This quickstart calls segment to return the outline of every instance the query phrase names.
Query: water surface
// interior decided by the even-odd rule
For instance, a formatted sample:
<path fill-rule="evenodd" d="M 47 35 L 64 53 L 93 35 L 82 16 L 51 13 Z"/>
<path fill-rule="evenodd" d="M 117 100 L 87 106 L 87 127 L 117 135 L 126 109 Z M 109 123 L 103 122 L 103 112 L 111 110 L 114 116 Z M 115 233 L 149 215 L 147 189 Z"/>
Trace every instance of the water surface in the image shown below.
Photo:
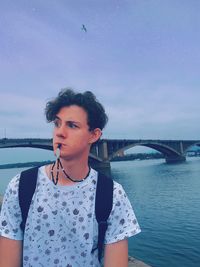
<path fill-rule="evenodd" d="M 112 163 L 112 175 L 114 179 L 122 184 L 126 191 L 134 208 L 138 220 L 142 230 L 142 232 L 129 240 L 129 254 L 148 263 L 154 267 L 196 267 L 200 266 L 200 216 L 199 208 L 200 204 L 200 158 L 188 158 L 185 163 L 171 165 L 165 164 L 164 160 L 154 160 L 115 162 Z M 2 149 L 0 152 L 0 164 L 15 162 L 35 161 L 44 160 L 52 160 L 54 157 L 51 151 L 46 151 L 39 149 L 21 149 L 11 150 Z M 4 193 L 8 181 L 17 173 L 21 172 L 24 168 L 18 169 L 4 169 L 0 170 L 0 194 Z"/>

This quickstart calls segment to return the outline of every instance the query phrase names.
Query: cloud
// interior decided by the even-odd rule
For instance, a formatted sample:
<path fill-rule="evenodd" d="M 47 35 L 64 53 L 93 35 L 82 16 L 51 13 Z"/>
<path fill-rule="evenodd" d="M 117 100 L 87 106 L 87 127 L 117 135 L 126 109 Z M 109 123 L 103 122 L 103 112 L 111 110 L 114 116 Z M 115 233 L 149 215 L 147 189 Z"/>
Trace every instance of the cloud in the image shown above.
<path fill-rule="evenodd" d="M 151 90 L 144 89 L 140 91 L 136 91 L 128 94 L 122 92 L 120 96 L 119 92 L 115 95 L 115 99 L 107 109 L 110 118 L 109 123 L 106 129 L 106 136 L 116 138 L 139 138 L 152 139 L 157 138 L 170 139 L 168 138 L 175 139 L 179 138 L 186 139 L 198 139 L 199 137 L 200 128 L 198 124 L 199 116 L 199 107 L 198 102 L 199 96 L 199 92 L 194 90 L 192 92 L 186 88 L 181 86 L 163 86 L 151 91 Z"/>
<path fill-rule="evenodd" d="M 13 138 L 18 137 L 36 137 L 43 136 L 47 133 L 47 129 L 45 121 L 44 110 L 45 104 L 43 100 L 30 97 L 22 96 L 14 94 L 6 93 L 0 93 L 1 104 L 0 109 L 0 116 L 2 131 L 1 135 L 5 134 L 3 129 L 7 129 L 6 130 L 7 137 Z"/>
<path fill-rule="evenodd" d="M 0 26 L 1 37 L 0 52 L 0 81 L 1 95 L 0 117 L 2 124 L 2 136 L 6 127 L 8 136 L 49 136 L 51 132 L 50 126 L 45 123 L 44 108 L 46 100 L 57 95 L 59 89 L 69 86 L 81 91 L 88 90 L 93 91 L 104 105 L 110 118 L 104 136 L 114 138 L 198 138 L 200 130 L 199 122 L 199 100 L 200 96 L 199 85 L 199 52 L 200 39 L 198 33 L 200 22 L 198 11 L 199 3 L 169 4 L 160 4 L 153 1 L 127 1 L 123 3 L 88 1 L 87 5 L 81 1 L 68 3 L 61 1 L 52 2 L 48 6 L 45 1 L 27 2 L 21 1 L 20 3 L 2 2 L 0 10 L 2 22 Z M 84 34 L 81 30 L 82 22 L 88 27 L 88 32 Z"/>

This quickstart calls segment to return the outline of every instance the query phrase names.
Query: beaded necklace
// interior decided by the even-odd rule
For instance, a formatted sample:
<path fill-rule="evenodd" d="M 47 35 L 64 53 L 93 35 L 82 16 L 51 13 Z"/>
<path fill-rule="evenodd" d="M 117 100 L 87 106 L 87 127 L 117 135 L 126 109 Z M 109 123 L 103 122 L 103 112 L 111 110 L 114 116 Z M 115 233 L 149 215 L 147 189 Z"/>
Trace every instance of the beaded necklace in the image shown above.
<path fill-rule="evenodd" d="M 67 179 L 68 179 L 73 182 L 81 182 L 85 180 L 89 175 L 90 173 L 91 167 L 89 167 L 89 170 L 87 174 L 84 178 L 80 180 L 71 178 L 66 172 L 61 162 L 60 157 L 60 146 L 58 146 L 58 148 L 56 150 L 56 155 L 57 159 L 53 164 L 51 168 L 51 178 L 54 184 L 57 185 L 59 177 L 58 178 L 59 174 L 60 166 L 62 171 L 63 172 Z M 56 179 L 54 176 L 53 171 L 56 164 L 57 166 Z"/>

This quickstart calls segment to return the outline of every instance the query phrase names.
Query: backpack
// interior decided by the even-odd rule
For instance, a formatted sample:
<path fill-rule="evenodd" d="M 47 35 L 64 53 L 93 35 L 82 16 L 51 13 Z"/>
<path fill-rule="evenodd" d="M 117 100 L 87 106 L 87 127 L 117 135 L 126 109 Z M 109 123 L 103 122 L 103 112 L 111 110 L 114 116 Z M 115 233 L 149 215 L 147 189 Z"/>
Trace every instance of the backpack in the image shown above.
<path fill-rule="evenodd" d="M 98 258 L 99 262 L 101 261 L 104 245 L 105 234 L 107 229 L 108 225 L 107 221 L 109 216 L 112 209 L 113 201 L 113 180 L 110 178 L 99 172 L 98 171 L 98 176 L 96 192 L 95 207 L 95 211 L 96 219 L 98 223 L 98 240 L 97 247 L 92 250 L 92 254 L 98 248 Z M 22 216 L 22 222 L 20 226 L 24 233 L 28 213 L 33 195 L 36 187 L 38 171 L 39 167 L 35 167 L 21 172 L 19 183 L 19 205 L 21 210 Z"/>

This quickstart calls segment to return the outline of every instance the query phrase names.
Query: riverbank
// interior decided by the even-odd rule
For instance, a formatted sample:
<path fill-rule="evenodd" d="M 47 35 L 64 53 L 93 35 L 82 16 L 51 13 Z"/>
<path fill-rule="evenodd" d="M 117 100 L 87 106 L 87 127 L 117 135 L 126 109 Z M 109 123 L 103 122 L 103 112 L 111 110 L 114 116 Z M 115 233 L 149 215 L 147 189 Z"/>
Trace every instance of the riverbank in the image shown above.
<path fill-rule="evenodd" d="M 39 161 L 30 162 L 18 163 L 2 164 L 0 165 L 0 169 L 4 169 L 17 168 L 26 168 L 30 167 L 28 168 L 39 166 L 50 164 L 54 161 L 49 161 L 49 160 L 47 161 L 41 161 L 37 162 Z"/>
<path fill-rule="evenodd" d="M 141 261 L 129 256 L 129 263 L 128 267 L 150 267 L 150 266 L 146 264 Z M 0 209 L 1 211 L 1 207 L 3 198 L 4 197 L 0 196 Z"/>

